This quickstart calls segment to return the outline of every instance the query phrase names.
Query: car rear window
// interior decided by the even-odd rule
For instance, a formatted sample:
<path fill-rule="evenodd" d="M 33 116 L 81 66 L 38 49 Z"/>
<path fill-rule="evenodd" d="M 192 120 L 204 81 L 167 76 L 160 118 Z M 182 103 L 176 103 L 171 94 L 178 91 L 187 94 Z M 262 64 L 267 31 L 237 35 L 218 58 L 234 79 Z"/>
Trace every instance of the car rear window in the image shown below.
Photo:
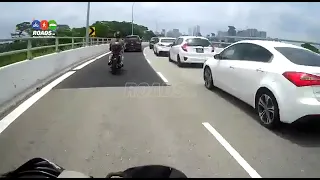
<path fill-rule="evenodd" d="M 127 36 L 126 39 L 129 40 L 139 40 L 141 39 L 137 36 Z"/>
<path fill-rule="evenodd" d="M 166 43 L 170 43 L 175 41 L 175 39 L 161 39 L 161 42 Z"/>
<path fill-rule="evenodd" d="M 186 41 L 189 47 L 190 46 L 201 46 L 206 47 L 211 46 L 211 44 L 207 39 L 199 38 L 193 38 L 191 39 L 187 39 Z"/>
<path fill-rule="evenodd" d="M 299 65 L 312 66 L 320 67 L 320 55 L 316 53 L 312 52 L 308 50 L 298 48 L 286 47 L 275 47 L 275 49 L 283 55 L 289 60 L 295 64 Z"/>

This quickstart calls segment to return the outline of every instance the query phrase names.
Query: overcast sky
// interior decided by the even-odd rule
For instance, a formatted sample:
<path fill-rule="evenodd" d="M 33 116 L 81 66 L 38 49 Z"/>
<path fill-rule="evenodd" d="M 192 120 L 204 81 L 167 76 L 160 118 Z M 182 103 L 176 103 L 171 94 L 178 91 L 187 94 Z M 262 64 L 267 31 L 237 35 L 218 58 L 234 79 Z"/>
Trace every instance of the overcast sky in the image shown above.
<path fill-rule="evenodd" d="M 256 3 L 250 2 L 208 2 L 198 3 L 184 2 L 180 3 L 176 2 L 136 2 L 134 6 L 134 22 L 148 27 L 149 29 L 156 30 L 156 20 L 158 23 L 158 30 L 178 28 L 182 32 L 188 33 L 188 28 L 199 24 L 203 35 L 220 30 L 226 31 L 229 25 L 235 26 L 237 30 L 249 28 L 254 28 L 268 32 L 266 36 L 320 42 L 320 24 L 319 20 L 320 14 L 320 3 L 316 2 L 299 3 L 275 2 Z M 0 33 L 0 38 L 5 38 L 10 37 L 10 32 L 14 31 L 16 23 L 27 21 L 32 21 L 33 18 L 40 20 L 44 19 L 47 20 L 52 19 L 56 20 L 57 24 L 67 24 L 73 27 L 81 27 L 85 26 L 86 20 L 86 13 L 87 3 L 83 2 L 38 2 L 34 3 L 30 2 L 0 2 L 0 10 L 1 14 L 0 19 L 1 26 Z M 131 12 L 132 2 L 91 2 L 90 23 L 101 20 L 131 21 Z"/>

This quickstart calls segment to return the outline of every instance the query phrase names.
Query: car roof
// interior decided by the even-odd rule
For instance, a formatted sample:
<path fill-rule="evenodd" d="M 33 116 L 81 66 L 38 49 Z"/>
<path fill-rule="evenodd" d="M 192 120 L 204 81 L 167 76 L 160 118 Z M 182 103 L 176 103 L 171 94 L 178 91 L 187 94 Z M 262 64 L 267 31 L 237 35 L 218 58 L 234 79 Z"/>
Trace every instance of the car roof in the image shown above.
<path fill-rule="evenodd" d="M 189 39 L 192 38 L 199 38 L 209 40 L 205 37 L 199 36 L 180 36 L 179 38 Z"/>
<path fill-rule="evenodd" d="M 137 35 L 127 35 L 126 38 L 132 37 L 136 37 L 141 38 Z"/>
<path fill-rule="evenodd" d="M 167 37 L 159 37 L 159 39 L 175 39 L 177 38 Z"/>
<path fill-rule="evenodd" d="M 302 47 L 287 43 L 275 41 L 265 40 L 242 40 L 235 43 L 250 43 L 254 44 L 259 45 L 267 49 L 274 49 L 276 47 L 287 47 L 294 48 L 305 49 L 303 48 Z"/>

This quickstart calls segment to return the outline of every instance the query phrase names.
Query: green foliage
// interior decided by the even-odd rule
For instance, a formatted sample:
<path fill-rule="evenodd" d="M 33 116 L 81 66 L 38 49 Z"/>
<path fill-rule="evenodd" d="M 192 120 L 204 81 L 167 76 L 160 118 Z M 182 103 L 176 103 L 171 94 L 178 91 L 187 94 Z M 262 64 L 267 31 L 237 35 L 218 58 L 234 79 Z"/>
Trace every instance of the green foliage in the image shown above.
<path fill-rule="evenodd" d="M 121 35 L 124 37 L 131 34 L 132 28 L 131 22 L 103 21 L 97 21 L 90 26 L 95 27 L 96 37 L 109 38 L 113 38 L 116 31 L 120 31 Z M 58 37 L 85 37 L 86 31 L 86 27 L 71 28 L 67 25 L 58 25 L 57 31 L 56 33 Z M 32 35 L 32 30 L 30 22 L 23 22 L 16 25 L 16 32 L 11 33 L 11 37 L 14 38 L 28 37 Z M 27 41 L 21 40 L 14 40 L 13 42 L 0 44 L 0 53 L 5 52 L 16 50 L 27 49 Z M 16 62 L 21 61 L 26 59 L 26 53 L 20 53 L 16 54 L 4 56 L 0 56 L 0 67 L 6 65 Z M 149 40 L 156 35 L 150 30 L 146 27 L 141 25 L 133 24 L 134 35 L 138 35 L 144 40 Z M 41 46 L 54 45 L 56 41 L 53 39 L 41 39 L 37 40 L 32 40 L 32 47 L 37 47 Z M 36 50 L 32 51 L 32 56 L 34 57 L 43 55 L 51 53 L 55 51 L 54 47 L 46 49 Z M 73 42 L 71 39 L 59 39 L 59 44 L 65 44 Z M 67 47 L 58 47 L 61 51 L 72 48 L 69 46 Z M 83 41 L 81 39 L 75 39 L 75 43 Z"/>
<path fill-rule="evenodd" d="M 319 50 L 320 49 L 318 49 L 314 46 L 308 43 L 305 43 L 300 46 L 307 49 L 308 49 L 316 53 L 320 53 Z"/>

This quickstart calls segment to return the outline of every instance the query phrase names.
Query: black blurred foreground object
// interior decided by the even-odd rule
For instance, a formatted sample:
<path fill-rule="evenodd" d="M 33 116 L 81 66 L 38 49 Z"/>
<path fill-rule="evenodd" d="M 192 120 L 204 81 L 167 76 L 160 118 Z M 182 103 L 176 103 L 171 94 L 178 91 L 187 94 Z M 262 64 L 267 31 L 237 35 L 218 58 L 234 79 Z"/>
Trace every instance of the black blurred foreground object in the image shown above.
<path fill-rule="evenodd" d="M 61 167 L 43 158 L 33 158 L 22 165 L 15 170 L 11 171 L 0 176 L 0 178 L 60 178 L 62 174 L 68 171 Z M 148 165 L 144 166 L 133 167 L 128 169 L 124 171 L 109 173 L 106 178 L 118 177 L 127 178 L 188 178 L 185 174 L 178 170 L 174 168 L 169 167 L 160 165 Z M 68 178 L 72 178 L 85 177 L 89 178 L 91 177 L 78 172 L 69 171 Z"/>
<path fill-rule="evenodd" d="M 112 173 L 108 174 L 106 178 L 110 178 L 116 176 L 126 178 L 187 178 L 187 176 L 182 172 L 174 168 L 169 167 L 160 165 L 145 165 L 147 166 L 143 166 L 133 167 L 128 169 L 122 172 Z"/>

